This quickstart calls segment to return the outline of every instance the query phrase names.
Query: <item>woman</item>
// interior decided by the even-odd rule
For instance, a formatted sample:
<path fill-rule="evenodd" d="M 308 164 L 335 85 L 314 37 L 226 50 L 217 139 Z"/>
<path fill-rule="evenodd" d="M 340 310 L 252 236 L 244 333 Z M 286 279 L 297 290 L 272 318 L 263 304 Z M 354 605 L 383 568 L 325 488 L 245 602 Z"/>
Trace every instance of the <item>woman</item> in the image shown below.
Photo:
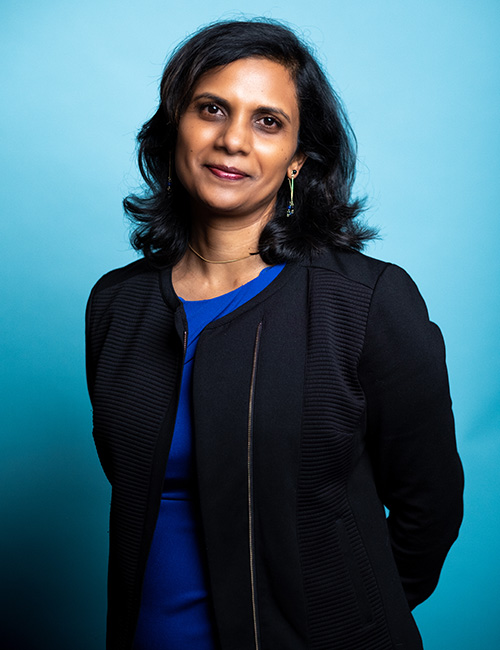
<path fill-rule="evenodd" d="M 267 21 L 217 23 L 198 32 L 173 54 L 162 77 L 160 108 L 139 133 L 139 165 L 149 191 L 125 200 L 125 208 L 137 225 L 131 241 L 145 258 L 104 276 L 92 290 L 87 313 L 89 387 L 94 411 L 94 436 L 102 465 L 112 485 L 109 573 L 108 648 L 265 650 L 422 648 L 410 610 L 433 592 L 445 557 L 457 534 L 462 514 L 462 471 L 456 449 L 442 339 L 412 281 L 401 269 L 356 253 L 373 233 L 356 222 L 361 205 L 350 198 L 355 164 L 353 137 L 339 101 L 310 52 L 286 27 Z"/>

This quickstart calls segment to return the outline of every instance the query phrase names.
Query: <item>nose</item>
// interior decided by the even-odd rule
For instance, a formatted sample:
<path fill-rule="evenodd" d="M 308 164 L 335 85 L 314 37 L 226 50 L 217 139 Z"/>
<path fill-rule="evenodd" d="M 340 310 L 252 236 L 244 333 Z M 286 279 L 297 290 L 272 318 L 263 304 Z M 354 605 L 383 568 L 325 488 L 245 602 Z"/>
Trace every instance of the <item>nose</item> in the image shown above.
<path fill-rule="evenodd" d="M 216 147 L 224 149 L 227 153 L 234 154 L 246 154 L 250 151 L 251 135 L 251 125 L 247 124 L 243 116 L 231 116 L 227 118 L 222 126 L 216 142 Z"/>

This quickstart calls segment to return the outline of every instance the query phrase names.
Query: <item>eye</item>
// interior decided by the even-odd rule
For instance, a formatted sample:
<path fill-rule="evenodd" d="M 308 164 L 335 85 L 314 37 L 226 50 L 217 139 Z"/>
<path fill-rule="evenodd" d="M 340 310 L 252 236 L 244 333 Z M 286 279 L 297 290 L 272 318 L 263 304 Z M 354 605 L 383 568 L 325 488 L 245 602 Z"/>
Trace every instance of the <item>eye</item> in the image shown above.
<path fill-rule="evenodd" d="M 270 116 L 271 115 L 267 115 L 260 118 L 259 119 L 260 124 L 267 130 L 276 131 L 282 128 L 281 122 L 274 117 Z"/>
<path fill-rule="evenodd" d="M 200 108 L 200 112 L 210 115 L 215 115 L 219 114 L 221 110 L 219 106 L 215 104 L 211 103 L 207 103 L 209 104 L 204 104 L 199 107 Z"/>

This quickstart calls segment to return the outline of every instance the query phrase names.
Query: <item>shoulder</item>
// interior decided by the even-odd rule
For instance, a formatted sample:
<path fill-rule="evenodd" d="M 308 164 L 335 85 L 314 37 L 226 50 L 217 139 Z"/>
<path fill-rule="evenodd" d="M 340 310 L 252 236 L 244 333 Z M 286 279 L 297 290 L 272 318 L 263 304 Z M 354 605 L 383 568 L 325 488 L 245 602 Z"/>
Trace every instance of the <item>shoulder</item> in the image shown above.
<path fill-rule="evenodd" d="M 159 305 L 164 305 L 160 282 L 160 271 L 152 267 L 144 258 L 122 267 L 108 272 L 98 280 L 92 289 L 87 304 L 87 323 L 100 321 L 106 313 L 110 314 L 115 313 L 129 318 L 133 315 L 148 309 L 153 309 Z"/>
<path fill-rule="evenodd" d="M 153 280 L 157 277 L 158 271 L 152 268 L 144 258 L 142 258 L 125 266 L 110 271 L 101 277 L 96 283 L 92 289 L 92 294 L 94 295 L 102 291 L 139 280 Z"/>
<path fill-rule="evenodd" d="M 334 296 L 337 308 L 341 300 L 344 310 L 363 316 L 368 337 L 382 329 L 392 336 L 405 334 L 409 340 L 422 332 L 427 336 L 429 329 L 429 317 L 426 305 L 416 285 L 408 273 L 400 267 L 392 263 L 381 261 L 358 252 L 339 250 L 332 250 L 321 255 L 308 265 L 313 276 L 312 280 L 313 284 L 322 287 L 317 294 Z"/>
<path fill-rule="evenodd" d="M 355 284 L 366 288 L 369 293 L 379 289 L 379 285 L 383 287 L 387 286 L 390 294 L 391 288 L 396 293 L 409 287 L 413 290 L 416 286 L 406 271 L 397 265 L 368 256 L 359 252 L 340 249 L 330 249 L 306 264 L 313 271 L 325 271 L 324 276 L 331 275 L 332 281 L 340 278 L 349 283 Z"/>
<path fill-rule="evenodd" d="M 380 276 L 389 264 L 355 251 L 339 249 L 330 249 L 325 251 L 306 264 L 311 270 L 321 270 L 329 272 L 334 276 L 339 276 L 349 281 L 360 284 L 372 289 L 374 288 Z"/>

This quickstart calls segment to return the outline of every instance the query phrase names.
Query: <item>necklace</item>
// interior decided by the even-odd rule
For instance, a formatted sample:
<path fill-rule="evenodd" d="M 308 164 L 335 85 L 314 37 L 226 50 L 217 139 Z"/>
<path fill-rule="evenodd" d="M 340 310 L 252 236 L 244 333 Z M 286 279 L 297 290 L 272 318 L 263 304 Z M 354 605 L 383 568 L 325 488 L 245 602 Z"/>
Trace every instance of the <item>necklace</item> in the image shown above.
<path fill-rule="evenodd" d="M 214 264 L 226 264 L 240 261 L 246 259 L 250 257 L 258 254 L 258 252 L 251 253 L 243 257 L 227 260 L 210 260 L 205 258 L 192 247 L 190 243 L 187 244 L 189 248 L 196 256 L 202 260 L 207 263 Z"/>

